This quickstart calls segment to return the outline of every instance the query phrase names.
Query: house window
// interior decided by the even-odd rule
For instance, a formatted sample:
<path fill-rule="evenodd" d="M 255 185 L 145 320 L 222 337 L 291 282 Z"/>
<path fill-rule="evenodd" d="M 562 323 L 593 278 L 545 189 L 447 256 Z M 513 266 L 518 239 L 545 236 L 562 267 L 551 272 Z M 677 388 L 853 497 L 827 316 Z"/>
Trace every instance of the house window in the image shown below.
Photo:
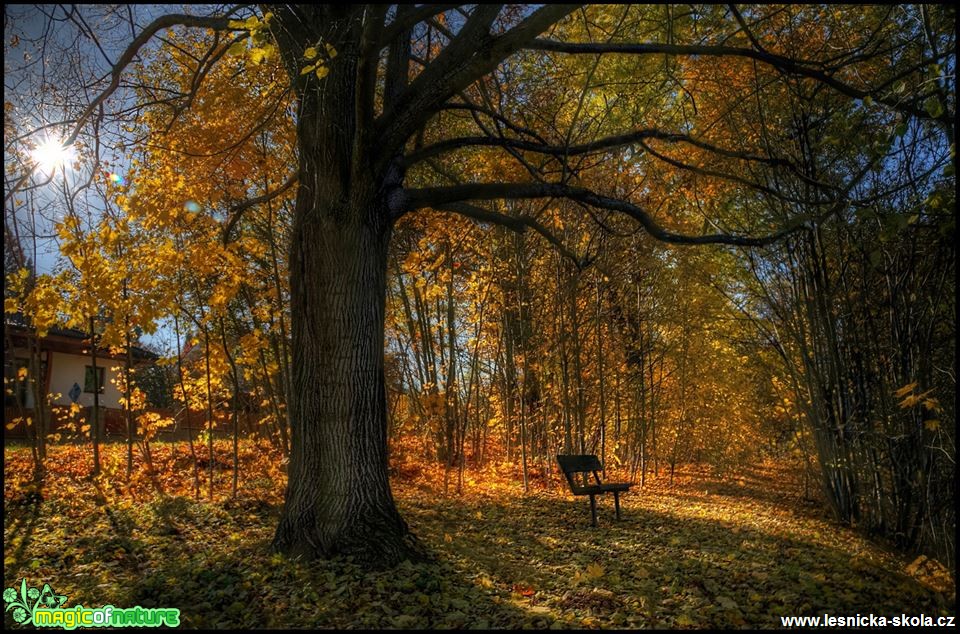
<path fill-rule="evenodd" d="M 27 401 L 28 380 L 27 376 L 29 365 L 29 360 L 25 358 L 11 358 L 6 360 L 4 370 L 4 397 L 5 406 L 13 407 L 19 405 L 24 406 Z"/>
<path fill-rule="evenodd" d="M 84 392 L 89 393 L 94 393 L 94 381 L 93 366 L 85 366 Z M 104 372 L 105 368 L 101 367 L 97 367 L 97 378 L 98 392 L 103 395 L 104 389 Z"/>

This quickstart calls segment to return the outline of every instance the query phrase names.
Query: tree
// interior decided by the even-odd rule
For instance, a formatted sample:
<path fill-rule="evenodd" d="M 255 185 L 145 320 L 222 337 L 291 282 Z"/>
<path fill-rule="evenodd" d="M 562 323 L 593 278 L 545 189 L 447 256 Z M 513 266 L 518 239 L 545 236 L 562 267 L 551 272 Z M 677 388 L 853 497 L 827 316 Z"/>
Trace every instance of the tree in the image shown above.
<path fill-rule="evenodd" d="M 741 199 L 761 193 L 794 199 L 799 182 L 817 218 L 828 218 L 846 205 L 859 176 L 826 183 L 803 174 L 792 160 L 734 130 L 693 119 L 697 101 L 679 77 L 678 59 L 731 59 L 737 72 L 755 78 L 757 100 L 775 99 L 782 84 L 799 81 L 848 100 L 859 100 L 938 124 L 953 141 L 953 103 L 940 82 L 925 88 L 924 75 L 954 54 L 947 15 L 913 24 L 914 9 L 895 14 L 866 10 L 694 8 L 678 12 L 638 6 L 614 10 L 605 7 L 477 5 L 471 8 L 445 5 L 263 5 L 261 17 L 238 7 L 218 16 L 164 15 L 142 29 L 113 65 L 108 85 L 80 114 L 66 143 L 72 143 L 119 85 L 130 63 L 153 36 L 175 26 L 211 29 L 209 53 L 196 64 L 194 86 L 225 53 L 242 54 L 253 65 L 278 54 L 296 98 L 297 186 L 289 252 L 292 352 L 289 409 L 291 452 L 286 502 L 273 544 L 280 552 L 311 557 L 350 552 L 365 561 L 385 563 L 420 554 L 394 504 L 387 476 L 387 420 L 383 344 L 388 249 L 394 224 L 404 215 L 425 209 L 458 213 L 484 225 L 499 224 L 515 231 L 535 230 L 581 268 L 590 264 L 578 239 L 568 244 L 546 227 L 535 212 L 508 213 L 485 206 L 491 200 L 555 199 L 604 226 L 600 213 L 630 218 L 654 239 L 675 244 L 716 244 L 749 248 L 770 244 L 802 227 L 810 215 L 706 218 L 715 233 L 697 233 L 688 210 L 666 223 L 626 194 L 587 188 L 589 168 L 577 160 L 648 155 L 693 177 L 735 183 Z M 635 69 L 660 88 L 651 92 L 653 118 L 611 117 L 624 127 L 603 135 L 588 122 L 610 110 L 600 94 L 583 91 L 576 106 L 557 113 L 556 128 L 525 120 L 523 101 L 493 102 L 490 90 L 502 83 L 570 78 L 589 59 L 598 67 L 611 58 L 636 60 Z M 475 181 L 447 170 L 460 153 L 507 155 L 526 180 Z M 861 32 L 865 35 L 810 50 L 799 45 L 797 34 L 806 26 L 817 34 Z M 225 205 L 227 237 L 245 209 L 268 200 L 285 188 L 277 187 L 239 204 Z M 190 108 L 194 89 L 180 96 L 175 111 Z M 677 147 L 699 160 L 677 159 Z M 472 132 L 458 137 L 456 131 L 472 122 Z M 768 124 L 781 137 L 790 131 Z"/>

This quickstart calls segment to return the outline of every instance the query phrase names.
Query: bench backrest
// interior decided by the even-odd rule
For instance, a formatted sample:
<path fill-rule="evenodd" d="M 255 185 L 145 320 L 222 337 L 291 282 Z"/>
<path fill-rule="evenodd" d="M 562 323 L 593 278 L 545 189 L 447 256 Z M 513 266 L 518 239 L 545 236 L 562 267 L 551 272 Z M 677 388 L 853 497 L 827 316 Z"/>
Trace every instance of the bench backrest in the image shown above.
<path fill-rule="evenodd" d="M 595 479 L 597 484 L 601 484 L 599 474 L 602 469 L 601 463 L 596 455 L 557 455 L 558 462 L 572 490 L 576 491 L 583 486 L 577 483 L 573 474 L 582 473 L 592 473 Z"/>

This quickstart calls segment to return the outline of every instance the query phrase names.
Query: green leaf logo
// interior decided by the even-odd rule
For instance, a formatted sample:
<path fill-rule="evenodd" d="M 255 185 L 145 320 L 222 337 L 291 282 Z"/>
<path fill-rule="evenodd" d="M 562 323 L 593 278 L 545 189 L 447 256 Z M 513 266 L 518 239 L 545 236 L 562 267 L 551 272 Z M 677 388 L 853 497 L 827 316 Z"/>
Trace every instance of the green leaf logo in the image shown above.
<path fill-rule="evenodd" d="M 63 606 L 68 598 L 64 595 L 57 595 L 49 584 L 44 584 L 42 589 L 27 586 L 25 577 L 21 582 L 19 591 L 11 586 L 3 590 L 3 598 L 6 605 L 4 612 L 12 611 L 12 618 L 17 624 L 27 625 L 32 624 L 35 610 L 39 608 L 57 609 Z"/>

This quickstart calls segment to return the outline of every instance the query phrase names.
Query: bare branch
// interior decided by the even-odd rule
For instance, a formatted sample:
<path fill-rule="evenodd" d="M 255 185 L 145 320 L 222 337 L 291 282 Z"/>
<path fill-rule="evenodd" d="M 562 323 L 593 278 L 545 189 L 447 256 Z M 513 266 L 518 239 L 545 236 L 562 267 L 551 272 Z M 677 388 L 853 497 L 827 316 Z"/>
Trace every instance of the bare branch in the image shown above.
<path fill-rule="evenodd" d="M 252 198 L 233 206 L 229 212 L 229 216 L 223 228 L 223 240 L 224 244 L 228 243 L 231 239 L 231 234 L 234 227 L 241 217 L 244 211 L 249 208 L 269 201 L 275 198 L 289 189 L 298 182 L 299 177 L 299 173 L 294 173 L 289 179 L 277 188 L 258 197 Z"/>
<path fill-rule="evenodd" d="M 184 26 L 198 28 L 210 28 L 216 30 L 243 30 L 230 28 L 229 18 L 216 16 L 212 17 L 204 17 L 181 14 L 168 14 L 157 18 L 139 33 L 123 52 L 111 70 L 111 80 L 107 87 L 91 101 L 83 112 L 77 119 L 72 131 L 62 142 L 65 147 L 73 144 L 79 136 L 83 128 L 98 109 L 119 87 L 122 74 L 127 67 L 134 59 L 141 49 L 156 33 L 174 26 Z M 32 164 L 25 175 L 6 194 L 4 199 L 5 205 L 10 199 L 29 178 L 35 169 L 37 164 Z"/>
<path fill-rule="evenodd" d="M 905 112 L 917 118 L 940 121 L 943 117 L 934 118 L 916 103 L 902 103 L 896 98 L 878 95 L 876 90 L 864 90 L 850 85 L 837 79 L 831 74 L 811 66 L 812 62 L 802 61 L 761 50 L 719 45 L 683 45 L 656 43 L 570 43 L 547 39 L 537 39 L 524 48 L 570 54 L 602 54 L 606 53 L 640 55 L 659 54 L 681 56 L 728 56 L 750 58 L 771 66 L 785 73 L 810 78 L 830 87 L 842 94 L 857 99 L 868 97 L 893 109 Z"/>
<path fill-rule="evenodd" d="M 823 200 L 800 199 L 786 195 L 775 189 L 734 174 L 718 171 L 696 166 L 674 159 L 656 151 L 641 140 L 640 144 L 644 150 L 656 158 L 679 169 L 689 171 L 700 175 L 734 182 L 749 188 L 759 191 L 786 202 L 809 205 L 820 205 L 831 204 L 836 201 L 834 197 Z M 836 191 L 838 187 L 820 182 L 810 178 L 791 165 L 791 171 L 804 181 L 812 185 L 825 190 Z"/>

